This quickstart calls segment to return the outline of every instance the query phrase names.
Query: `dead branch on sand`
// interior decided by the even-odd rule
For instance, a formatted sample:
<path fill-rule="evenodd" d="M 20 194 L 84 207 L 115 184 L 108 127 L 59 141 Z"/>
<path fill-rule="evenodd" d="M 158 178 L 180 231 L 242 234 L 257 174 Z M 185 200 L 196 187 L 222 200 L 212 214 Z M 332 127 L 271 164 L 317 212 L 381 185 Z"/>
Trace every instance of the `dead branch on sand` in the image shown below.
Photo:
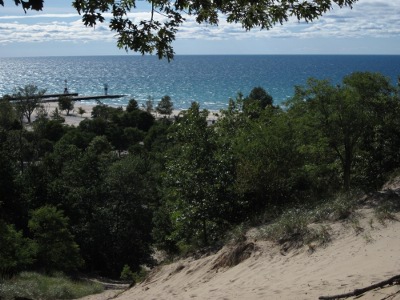
<path fill-rule="evenodd" d="M 358 296 L 368 291 L 378 288 L 382 288 L 387 285 L 399 284 L 400 282 L 400 275 L 395 275 L 397 276 L 394 276 L 389 279 L 371 285 L 364 288 L 358 289 L 356 289 L 352 292 L 337 295 L 329 296 L 320 296 L 319 299 L 322 300 L 331 300 L 345 298 L 356 296 Z"/>

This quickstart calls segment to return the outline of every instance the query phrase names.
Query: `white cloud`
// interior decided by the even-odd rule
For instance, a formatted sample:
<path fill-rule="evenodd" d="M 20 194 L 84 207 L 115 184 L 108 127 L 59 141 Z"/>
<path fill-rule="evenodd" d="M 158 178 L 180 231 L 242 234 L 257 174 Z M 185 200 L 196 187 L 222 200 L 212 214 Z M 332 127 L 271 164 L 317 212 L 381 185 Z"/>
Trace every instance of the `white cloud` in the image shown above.
<path fill-rule="evenodd" d="M 23 20 L 32 19 L 45 19 L 52 18 L 50 19 L 58 18 L 56 19 L 63 18 L 76 18 L 78 15 L 78 17 L 80 16 L 76 13 L 71 13 L 67 14 L 43 14 L 27 15 L 10 15 L 0 16 L 0 20 L 5 20 L 14 19 L 12 20 L 21 19 L 25 19 Z"/>
<path fill-rule="evenodd" d="M 237 24 L 231 24 L 227 23 L 225 18 L 222 18 L 218 27 L 211 27 L 197 24 L 193 18 L 189 18 L 185 25 L 185 30 L 181 30 L 178 34 L 178 38 L 189 39 L 193 39 L 204 38 L 204 31 L 212 38 L 217 35 L 222 39 L 275 38 L 287 38 L 291 37 L 304 38 L 318 38 L 325 37 L 329 38 L 336 37 L 350 38 L 371 37 L 388 38 L 400 36 L 400 0 L 384 1 L 375 1 L 361 0 L 351 8 L 346 7 L 342 9 L 336 7 L 330 12 L 313 22 L 307 23 L 302 22 L 292 19 L 282 25 L 277 25 L 270 30 L 259 30 L 256 28 L 246 32 Z"/>
<path fill-rule="evenodd" d="M 4 43 L 39 42 L 53 41 L 72 42 L 81 42 L 91 40 L 111 41 L 115 42 L 114 34 L 110 32 L 107 25 L 100 24 L 94 28 L 88 28 L 84 26 L 80 20 L 76 20 L 68 22 L 62 22 L 56 21 L 46 22 L 42 21 L 34 24 L 29 24 L 17 22 L 12 22 L 8 23 L 4 22 L 0 22 L 0 44 Z"/>
<path fill-rule="evenodd" d="M 199 25 L 193 16 L 186 16 L 186 21 L 177 33 L 177 39 L 184 40 L 229 40 L 279 38 L 357 38 L 363 37 L 376 38 L 391 38 L 400 36 L 400 0 L 385 1 L 381 0 L 361 0 L 354 5 L 353 9 L 346 8 L 340 9 L 336 7 L 329 13 L 312 23 L 306 24 L 293 19 L 282 25 L 277 25 L 270 30 L 260 30 L 256 28 L 246 32 L 240 24 L 229 24 L 222 15 L 218 26 Z M 115 33 L 110 32 L 107 23 L 100 24 L 93 28 L 86 28 L 83 24 L 79 15 L 71 13 L 63 14 L 47 14 L 41 13 L 33 15 L 0 16 L 0 44 L 49 41 L 76 42 L 76 43 L 92 41 L 115 42 Z M 149 12 L 136 12 L 129 15 L 135 21 L 150 18 Z M 161 21 L 164 17 L 160 15 L 155 15 Z M 107 13 L 105 17 L 111 17 Z"/>

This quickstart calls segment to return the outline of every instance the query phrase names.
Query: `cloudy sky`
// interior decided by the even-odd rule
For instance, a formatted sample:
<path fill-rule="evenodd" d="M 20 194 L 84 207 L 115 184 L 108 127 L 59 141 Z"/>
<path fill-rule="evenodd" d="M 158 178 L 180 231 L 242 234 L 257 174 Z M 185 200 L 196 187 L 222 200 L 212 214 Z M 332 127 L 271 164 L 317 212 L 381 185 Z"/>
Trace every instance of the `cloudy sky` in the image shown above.
<path fill-rule="evenodd" d="M 400 55 L 400 0 L 360 0 L 353 7 L 340 9 L 335 5 L 333 10 L 315 22 L 307 24 L 291 20 L 268 31 L 255 29 L 246 32 L 237 24 L 229 24 L 221 17 L 219 26 L 198 25 L 192 17 L 187 17 L 187 21 L 181 28 L 173 45 L 177 54 L 396 54 Z M 5 0 L 5 6 L 0 8 L 0 57 L 23 56 L 103 55 L 126 55 L 125 51 L 117 48 L 114 33 L 110 32 L 107 23 L 99 25 L 94 29 L 85 27 L 76 11 L 71 6 L 71 0 L 46 0 L 43 12 L 29 12 L 25 15 L 21 7 L 16 7 L 12 0 Z M 148 16 L 148 7 L 145 1 L 138 1 L 138 9 L 131 17 L 138 19 Z"/>

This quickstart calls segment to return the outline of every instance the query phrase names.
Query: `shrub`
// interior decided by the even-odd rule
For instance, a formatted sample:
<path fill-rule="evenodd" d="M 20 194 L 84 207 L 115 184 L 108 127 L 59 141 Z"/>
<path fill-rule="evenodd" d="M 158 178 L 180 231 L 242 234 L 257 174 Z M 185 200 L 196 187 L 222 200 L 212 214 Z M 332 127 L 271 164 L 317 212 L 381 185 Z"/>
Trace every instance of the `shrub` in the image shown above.
<path fill-rule="evenodd" d="M 126 264 L 125 264 L 121 273 L 120 278 L 120 279 L 124 280 L 133 281 L 133 283 L 139 283 L 143 281 L 147 275 L 148 273 L 148 271 L 142 267 L 140 267 L 139 271 L 135 272 L 132 271 L 130 267 Z"/>
<path fill-rule="evenodd" d="M 52 276 L 48 276 L 31 272 L 23 272 L 11 280 L 0 283 L 0 299 L 8 300 L 20 298 L 52 300 L 53 299 L 74 299 L 83 297 L 88 295 L 102 292 L 104 289 L 101 284 L 84 281 L 74 281 L 61 274 L 56 274 Z"/>
<path fill-rule="evenodd" d="M 349 217 L 356 206 L 357 193 L 343 193 L 345 194 L 340 194 L 336 196 L 333 200 L 329 200 L 323 203 L 318 206 L 313 210 L 312 215 L 314 221 L 339 220 L 344 219 Z"/>
<path fill-rule="evenodd" d="M 307 226 L 310 222 L 310 215 L 308 211 L 303 209 L 291 209 L 286 211 L 272 224 L 267 226 L 262 229 L 265 237 L 281 243 L 288 241 L 302 242 L 307 234 L 310 232 Z"/>
<path fill-rule="evenodd" d="M 121 272 L 120 279 L 123 280 L 133 280 L 134 276 L 134 274 L 128 265 L 125 264 L 122 271 Z"/>

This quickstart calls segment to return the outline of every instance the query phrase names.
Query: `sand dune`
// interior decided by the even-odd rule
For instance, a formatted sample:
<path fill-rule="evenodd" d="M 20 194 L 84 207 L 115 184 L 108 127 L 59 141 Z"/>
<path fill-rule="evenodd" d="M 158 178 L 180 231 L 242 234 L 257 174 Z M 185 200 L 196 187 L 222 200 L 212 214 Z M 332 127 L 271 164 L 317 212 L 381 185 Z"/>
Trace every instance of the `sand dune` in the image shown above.
<path fill-rule="evenodd" d="M 333 241 L 325 247 L 320 247 L 311 252 L 308 246 L 293 250 L 283 255 L 278 246 L 266 241 L 248 241 L 254 243 L 255 247 L 248 259 L 231 268 L 217 269 L 213 268 L 218 257 L 229 250 L 229 246 L 224 248 L 215 254 L 197 259 L 189 258 L 153 270 L 151 276 L 144 282 L 120 294 L 116 299 L 120 300 L 137 299 L 227 299 L 231 300 L 240 299 L 316 299 L 320 296 L 334 295 L 349 292 L 389 278 L 400 273 L 400 222 L 389 221 L 384 225 L 379 223 L 374 217 L 372 209 L 364 209 L 358 210 L 360 221 L 357 233 L 349 222 L 331 224 Z M 400 290 L 400 286 L 396 285 L 391 287 L 370 292 L 356 299 L 400 299 L 400 293 L 391 298 L 384 298 Z"/>

